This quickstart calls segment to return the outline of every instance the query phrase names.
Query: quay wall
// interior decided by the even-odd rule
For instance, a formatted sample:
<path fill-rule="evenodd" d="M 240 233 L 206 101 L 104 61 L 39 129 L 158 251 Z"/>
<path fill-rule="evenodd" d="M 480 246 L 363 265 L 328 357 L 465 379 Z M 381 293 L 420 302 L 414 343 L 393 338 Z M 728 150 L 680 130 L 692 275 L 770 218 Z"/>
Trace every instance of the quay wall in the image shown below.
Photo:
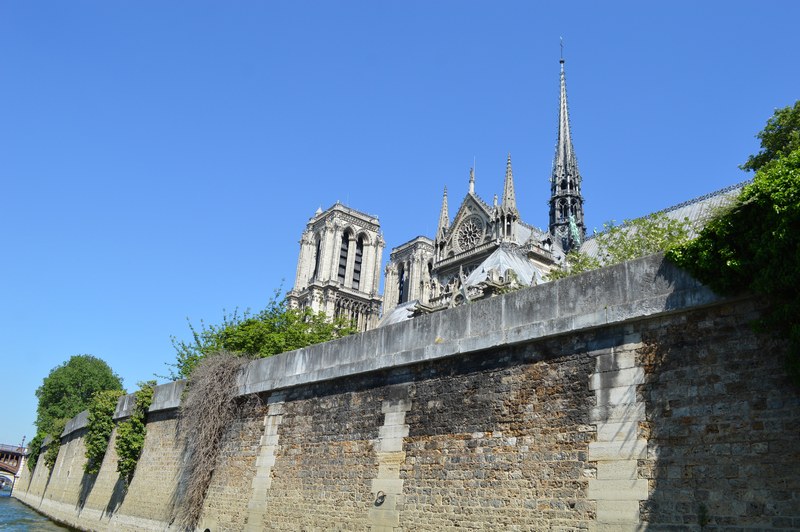
<path fill-rule="evenodd" d="M 525 530 L 783 530 L 800 529 L 800 394 L 784 372 L 784 339 L 753 332 L 751 325 L 765 307 L 755 298 L 722 299 L 656 254 L 642 259 L 439 312 L 353 336 L 250 363 L 238 378 L 238 412 L 225 431 L 198 530 L 445 530 L 458 528 Z M 85 530 L 172 530 L 183 460 L 178 413 L 183 381 L 159 386 L 148 414 L 145 448 L 129 487 L 118 478 L 112 440 L 98 476 L 83 475 L 85 418 L 76 417 L 62 435 L 59 457 L 51 473 L 42 464 L 19 480 L 13 496 L 57 520 Z M 115 418 L 122 421 L 131 409 L 131 396 L 121 399 Z"/>

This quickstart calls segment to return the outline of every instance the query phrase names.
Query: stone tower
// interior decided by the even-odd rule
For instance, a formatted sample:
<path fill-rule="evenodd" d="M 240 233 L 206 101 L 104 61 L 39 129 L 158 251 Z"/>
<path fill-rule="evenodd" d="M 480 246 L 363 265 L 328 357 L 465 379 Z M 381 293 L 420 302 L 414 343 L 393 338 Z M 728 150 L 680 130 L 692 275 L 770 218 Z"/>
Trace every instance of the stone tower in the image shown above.
<path fill-rule="evenodd" d="M 300 241 L 300 251 L 294 288 L 286 295 L 289 305 L 294 308 L 310 308 L 315 312 L 323 312 L 330 317 L 344 317 L 351 320 L 360 332 L 376 327 L 379 318 L 382 298 L 378 293 L 383 249 L 385 244 L 381 235 L 379 222 L 377 218 L 344 206 L 338 202 L 324 211 L 318 210 L 309 221 Z"/>
<path fill-rule="evenodd" d="M 552 172 L 550 180 L 551 188 L 551 198 L 549 204 L 549 230 L 553 238 L 565 252 L 578 247 L 585 237 L 583 198 L 581 194 L 581 179 L 572 142 L 567 101 L 564 62 L 563 56 L 560 60 L 561 73 L 560 78 L 560 97 L 558 134 Z"/>

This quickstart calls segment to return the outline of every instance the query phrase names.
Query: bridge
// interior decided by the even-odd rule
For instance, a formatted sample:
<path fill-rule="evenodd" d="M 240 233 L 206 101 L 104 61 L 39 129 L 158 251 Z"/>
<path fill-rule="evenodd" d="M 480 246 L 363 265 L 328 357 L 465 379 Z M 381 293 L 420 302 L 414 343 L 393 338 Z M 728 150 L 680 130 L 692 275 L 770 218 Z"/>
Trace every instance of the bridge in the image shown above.
<path fill-rule="evenodd" d="M 13 485 L 15 479 L 19 474 L 25 462 L 25 457 L 27 454 L 27 449 L 22 445 L 12 445 L 0 444 L 0 487 L 4 487 L 7 485 Z"/>

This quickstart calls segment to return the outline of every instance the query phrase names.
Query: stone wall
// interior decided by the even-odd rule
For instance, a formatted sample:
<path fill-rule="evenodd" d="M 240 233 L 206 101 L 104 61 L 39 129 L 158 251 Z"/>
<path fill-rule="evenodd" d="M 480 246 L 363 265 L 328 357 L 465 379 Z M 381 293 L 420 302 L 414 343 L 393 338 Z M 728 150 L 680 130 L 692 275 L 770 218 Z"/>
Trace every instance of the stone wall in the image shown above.
<path fill-rule="evenodd" d="M 656 256 L 461 307 L 250 364 L 239 380 L 240 407 L 226 432 L 199 526 L 199 530 L 442 530 L 460 528 L 526 530 L 764 530 L 800 528 L 800 395 L 787 379 L 782 365 L 783 341 L 754 333 L 749 325 L 762 307 L 753 299 L 722 300 Z M 76 422 L 65 432 L 57 464 L 50 475 L 39 465 L 33 476 L 21 479 L 14 496 L 67 523 L 86 529 L 164 529 L 170 527 L 176 495 L 181 485 L 181 448 L 176 411 L 182 387 L 180 383 L 159 387 L 148 418 L 148 442 L 129 488 L 117 479 L 113 442 L 97 477 L 82 476 L 82 427 Z M 123 419 L 131 404 L 122 399 L 116 416 Z"/>

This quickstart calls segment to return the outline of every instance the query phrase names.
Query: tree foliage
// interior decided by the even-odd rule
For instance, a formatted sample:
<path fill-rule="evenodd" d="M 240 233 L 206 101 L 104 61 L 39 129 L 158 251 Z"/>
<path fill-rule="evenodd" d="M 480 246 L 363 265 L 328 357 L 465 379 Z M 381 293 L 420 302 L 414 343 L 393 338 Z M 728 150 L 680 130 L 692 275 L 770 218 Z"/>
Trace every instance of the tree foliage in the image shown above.
<path fill-rule="evenodd" d="M 146 420 L 147 412 L 152 402 L 156 381 L 152 380 L 140 384 L 140 389 L 134 393 L 134 404 L 132 413 L 128 419 L 118 425 L 115 449 L 118 455 L 117 470 L 122 478 L 128 483 L 133 474 L 144 446 L 146 435 Z"/>
<path fill-rule="evenodd" d="M 35 468 L 41 444 L 48 435 L 56 441 L 55 449 L 48 452 L 57 454 L 57 443 L 67 421 L 88 407 L 94 394 L 103 390 L 122 390 L 122 381 L 103 360 L 90 355 L 74 355 L 66 362 L 52 369 L 36 392 L 38 400 L 36 425 L 38 434 L 31 442 L 31 455 L 28 460 L 31 468 Z"/>
<path fill-rule="evenodd" d="M 752 183 L 746 186 L 735 204 L 728 210 L 707 224 L 696 240 L 667 254 L 669 258 L 689 271 L 720 294 L 735 294 L 746 290 L 765 296 L 771 304 L 765 316 L 758 324 L 763 329 L 770 330 L 790 340 L 789 369 L 796 383 L 800 384 L 800 288 L 797 283 L 800 278 L 800 147 L 784 155 L 782 147 L 773 147 L 776 159 L 761 163 Z M 785 135 L 791 141 L 797 136 Z"/>
<path fill-rule="evenodd" d="M 289 308 L 284 299 L 279 300 L 277 291 L 266 308 L 254 314 L 246 311 L 240 316 L 237 311 L 230 315 L 224 314 L 222 323 L 218 325 L 207 325 L 202 322 L 199 330 L 189 323 L 192 339 L 187 342 L 173 337 L 172 342 L 177 354 L 175 364 L 169 364 L 172 379 L 188 378 L 192 371 L 200 361 L 208 355 L 222 351 L 232 352 L 252 358 L 262 358 L 334 339 L 354 332 L 353 324 L 342 318 L 331 320 L 322 313 L 315 313 L 308 309 L 297 309 Z"/>
<path fill-rule="evenodd" d="M 87 461 L 83 470 L 88 474 L 98 474 L 114 427 L 113 417 L 119 398 L 125 393 L 120 390 L 103 390 L 95 393 L 88 409 L 87 432 L 85 440 Z"/>
<path fill-rule="evenodd" d="M 758 154 L 750 156 L 746 162 L 741 166 L 742 169 L 757 171 L 769 162 L 783 157 L 800 148 L 800 99 L 794 105 L 776 110 L 773 116 L 768 121 L 765 127 L 756 137 L 760 139 L 762 149 Z"/>
<path fill-rule="evenodd" d="M 566 255 L 564 267 L 551 272 L 548 278 L 553 280 L 634 259 L 653 253 L 670 249 L 688 241 L 693 228 L 688 219 L 678 220 L 670 218 L 664 213 L 656 213 L 649 216 L 626 221 L 621 225 L 616 225 L 613 221 L 604 224 L 604 230 L 595 236 L 598 254 L 594 257 L 578 251 L 571 251 Z"/>
<path fill-rule="evenodd" d="M 28 444 L 29 453 L 26 462 L 28 469 L 32 472 L 34 471 L 40 455 L 42 446 L 47 435 L 46 432 L 38 431 Z"/>
<path fill-rule="evenodd" d="M 572 250 L 566 254 L 564 263 L 562 267 L 553 269 L 547 276 L 547 280 L 555 280 L 563 278 L 599 268 L 602 266 L 601 262 L 596 258 L 577 250 Z"/>

